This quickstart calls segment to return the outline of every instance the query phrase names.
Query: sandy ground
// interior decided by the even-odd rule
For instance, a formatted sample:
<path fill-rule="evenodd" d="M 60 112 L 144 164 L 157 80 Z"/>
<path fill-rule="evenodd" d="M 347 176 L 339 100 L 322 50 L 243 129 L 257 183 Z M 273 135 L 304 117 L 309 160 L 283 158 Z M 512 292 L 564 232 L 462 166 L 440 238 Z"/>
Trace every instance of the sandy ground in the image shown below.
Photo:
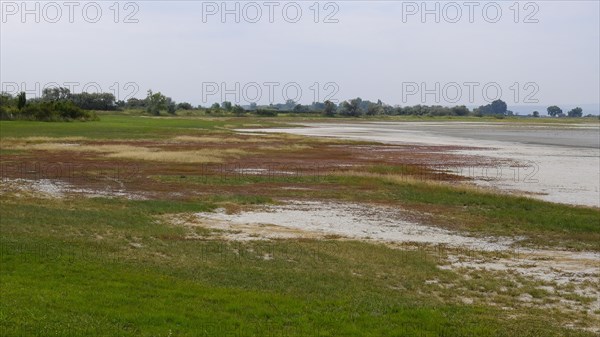
<path fill-rule="evenodd" d="M 282 230 L 273 228 L 276 226 L 295 231 L 301 236 L 341 236 L 349 238 L 391 242 L 409 242 L 450 245 L 456 247 L 463 247 L 485 251 L 507 250 L 514 241 L 507 238 L 479 238 L 463 236 L 440 228 L 419 224 L 410 220 L 411 214 L 406 211 L 389 207 L 333 202 L 288 201 L 285 205 L 260 208 L 252 211 L 234 214 L 229 214 L 222 212 L 196 214 L 202 221 L 211 223 L 216 228 L 238 226 L 240 230 L 256 228 L 259 235 L 263 237 L 262 229 L 265 225 L 271 227 L 271 233 L 264 234 L 268 237 L 282 237 Z"/>
<path fill-rule="evenodd" d="M 543 200 L 560 203 L 600 207 L 600 129 L 598 125 L 583 124 L 555 125 L 531 125 L 491 124 L 466 122 L 389 122 L 349 123 L 345 122 L 333 124 L 319 123 L 305 124 L 299 128 L 240 130 L 247 132 L 280 132 L 310 136 L 332 137 L 359 140 L 375 141 L 394 144 L 447 145 L 476 148 L 458 152 L 462 154 L 501 159 L 515 164 L 490 167 L 486 169 L 467 167 L 458 167 L 454 172 L 474 179 L 475 183 L 508 191 L 518 191 Z"/>

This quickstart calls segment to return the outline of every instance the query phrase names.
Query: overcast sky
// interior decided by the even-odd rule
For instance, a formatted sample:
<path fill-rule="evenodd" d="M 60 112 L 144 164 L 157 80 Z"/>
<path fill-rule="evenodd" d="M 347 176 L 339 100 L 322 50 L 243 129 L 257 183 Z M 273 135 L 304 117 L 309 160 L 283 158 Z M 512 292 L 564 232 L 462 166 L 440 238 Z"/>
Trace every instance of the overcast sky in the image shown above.
<path fill-rule="evenodd" d="M 58 83 L 80 92 L 86 83 L 88 91 L 116 92 L 121 100 L 133 93 L 142 99 L 148 89 L 160 91 L 178 101 L 207 105 L 227 99 L 241 104 L 279 102 L 288 97 L 304 103 L 327 98 L 341 100 L 356 97 L 396 104 L 479 105 L 499 96 L 511 106 L 580 105 L 597 109 L 600 89 L 600 9 L 598 1 L 563 1 L 521 2 L 515 5 L 513 1 L 480 2 L 475 5 L 463 2 L 427 2 L 429 13 L 424 17 L 421 2 L 379 1 L 297 2 L 227 2 L 228 10 L 239 6 L 239 24 L 234 11 L 222 18 L 222 2 L 180 1 L 143 1 L 121 2 L 115 7 L 113 1 L 92 3 L 80 2 L 71 8 L 63 3 L 28 2 L 30 13 L 22 17 L 21 2 L 2 2 L 1 33 L 1 80 L 4 91 L 25 90 L 36 91 L 36 84 Z M 57 6 L 63 14 L 57 17 Z M 263 16 L 256 16 L 258 7 Z M 95 15 L 99 7 L 103 14 Z"/>

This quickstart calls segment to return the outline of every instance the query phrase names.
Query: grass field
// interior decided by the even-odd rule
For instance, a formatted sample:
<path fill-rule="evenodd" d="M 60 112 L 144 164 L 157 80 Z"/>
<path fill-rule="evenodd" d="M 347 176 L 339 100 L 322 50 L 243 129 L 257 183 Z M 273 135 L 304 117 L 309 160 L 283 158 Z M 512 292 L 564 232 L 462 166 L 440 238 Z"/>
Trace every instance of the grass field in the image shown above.
<path fill-rule="evenodd" d="M 398 208 L 411 213 L 415 221 L 474 237 L 502 236 L 520 238 L 515 247 L 600 253 L 600 209 L 561 205 L 475 188 L 462 178 L 431 171 L 423 160 L 438 156 L 445 160 L 453 159 L 443 151 L 427 148 L 427 158 L 403 146 L 321 139 L 284 135 L 239 135 L 231 129 L 282 126 L 293 118 L 160 118 L 100 114 L 101 121 L 84 123 L 0 122 L 2 179 L 0 201 L 0 336 L 475 336 L 596 336 L 600 330 L 600 308 L 594 305 L 600 286 L 597 280 L 582 280 L 578 285 L 534 278 L 509 270 L 476 269 L 452 266 L 452 256 L 467 261 L 500 261 L 508 257 L 506 252 L 484 252 L 412 243 L 397 245 L 335 237 L 324 239 L 224 240 L 217 229 L 181 226 L 168 221 L 169 216 L 218 211 L 239 212 L 263 205 L 276 205 L 289 200 L 324 200 Z M 295 174 L 242 174 L 238 169 L 254 169 L 269 162 L 272 172 L 291 171 Z M 48 180 L 65 182 L 65 188 L 47 188 Z"/>

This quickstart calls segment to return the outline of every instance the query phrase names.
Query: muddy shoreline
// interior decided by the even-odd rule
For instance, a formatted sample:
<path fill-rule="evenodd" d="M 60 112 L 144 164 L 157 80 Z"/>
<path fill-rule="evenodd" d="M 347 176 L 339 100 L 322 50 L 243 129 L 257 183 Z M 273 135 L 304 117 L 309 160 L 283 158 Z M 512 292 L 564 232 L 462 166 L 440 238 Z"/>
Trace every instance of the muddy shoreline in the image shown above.
<path fill-rule="evenodd" d="M 600 207 L 600 126 L 595 124 L 551 125 L 532 125 L 492 124 L 468 122 L 374 122 L 352 123 L 302 123 L 301 127 L 265 129 L 238 130 L 242 132 L 288 133 L 297 135 L 327 137 L 366 141 L 374 141 L 389 144 L 411 144 L 421 146 L 454 146 L 464 148 L 457 151 L 449 150 L 450 153 L 512 163 L 489 168 L 479 174 L 468 171 L 474 166 L 470 163 L 465 163 L 463 172 L 453 172 L 471 178 L 479 185 L 515 193 L 526 194 L 532 197 L 551 202 L 596 207 Z"/>

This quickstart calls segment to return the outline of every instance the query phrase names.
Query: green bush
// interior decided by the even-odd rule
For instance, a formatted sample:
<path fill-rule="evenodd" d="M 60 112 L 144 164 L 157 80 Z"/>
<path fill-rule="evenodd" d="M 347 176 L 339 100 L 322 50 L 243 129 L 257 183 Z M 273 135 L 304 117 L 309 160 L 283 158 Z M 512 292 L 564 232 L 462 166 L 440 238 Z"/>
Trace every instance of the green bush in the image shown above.
<path fill-rule="evenodd" d="M 97 116 L 93 112 L 83 110 L 70 101 L 64 101 L 60 102 L 43 102 L 29 103 L 20 110 L 8 110 L 6 114 L 2 112 L 2 119 L 19 119 L 45 121 L 49 121 L 92 120 L 96 120 Z"/>
<path fill-rule="evenodd" d="M 268 117 L 274 117 L 278 115 L 278 113 L 276 110 L 266 109 L 259 109 L 255 112 L 257 116 Z"/>
<path fill-rule="evenodd" d="M 11 119 L 11 113 L 8 108 L 4 107 L 5 106 L 0 105 L 0 120 L 6 120 Z"/>

